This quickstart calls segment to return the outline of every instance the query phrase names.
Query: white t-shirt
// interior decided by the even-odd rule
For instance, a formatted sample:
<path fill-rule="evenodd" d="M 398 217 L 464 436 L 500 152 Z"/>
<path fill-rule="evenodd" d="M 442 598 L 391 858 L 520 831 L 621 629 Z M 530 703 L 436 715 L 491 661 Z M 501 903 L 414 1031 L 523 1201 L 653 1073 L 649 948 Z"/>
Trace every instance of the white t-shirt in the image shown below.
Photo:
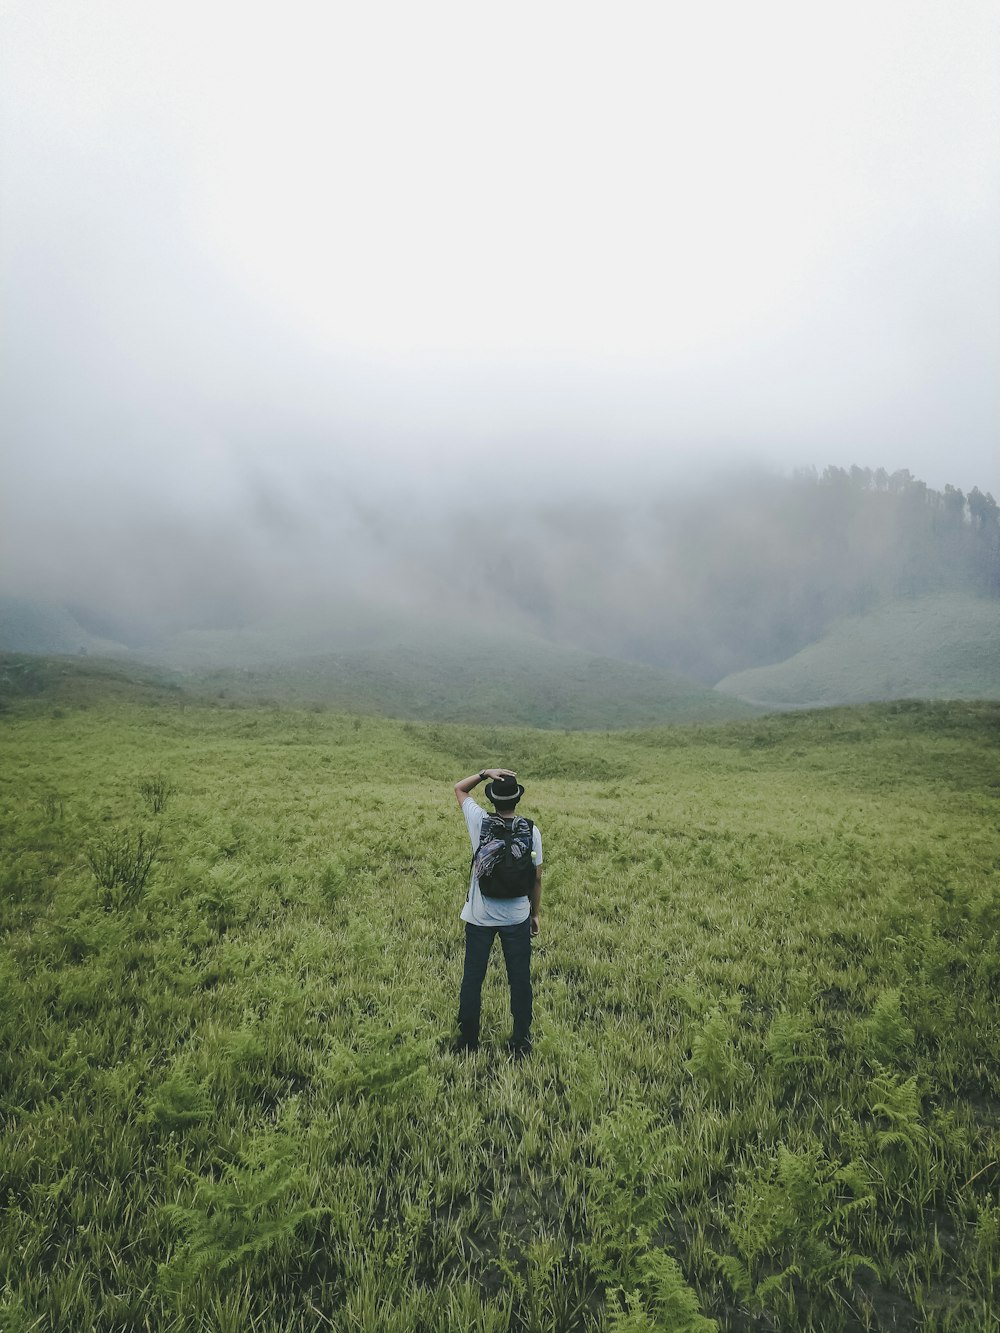
<path fill-rule="evenodd" d="M 519 924 L 526 920 L 530 912 L 530 901 L 527 895 L 511 899 L 501 899 L 486 897 L 480 892 L 477 875 L 473 866 L 469 892 L 461 914 L 461 920 L 483 926 L 502 926 Z M 469 795 L 462 804 L 462 812 L 465 818 L 474 853 L 478 849 L 482 824 L 486 813 Z M 540 831 L 534 825 L 532 859 L 536 867 L 542 865 L 542 845 Z"/>

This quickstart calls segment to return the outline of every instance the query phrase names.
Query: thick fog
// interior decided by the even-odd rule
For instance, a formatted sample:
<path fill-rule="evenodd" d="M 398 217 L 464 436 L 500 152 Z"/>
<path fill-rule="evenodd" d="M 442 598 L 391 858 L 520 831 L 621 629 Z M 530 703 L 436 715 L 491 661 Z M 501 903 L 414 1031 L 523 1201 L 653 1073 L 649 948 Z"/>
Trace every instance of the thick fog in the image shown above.
<path fill-rule="evenodd" d="M 0 591 L 64 599 L 159 626 L 227 624 L 344 591 L 414 605 L 448 587 L 472 598 L 467 569 L 500 568 L 529 585 L 541 563 L 559 586 L 606 580 L 624 608 L 659 505 L 723 487 L 737 515 L 742 475 L 832 464 L 907 469 L 932 485 L 1000 491 L 1000 90 L 1000 11 L 993 3 L 883 0 L 827 6 L 786 3 L 683 5 L 251 4 L 12 1 L 3 7 L 2 98 L 4 463 Z"/>

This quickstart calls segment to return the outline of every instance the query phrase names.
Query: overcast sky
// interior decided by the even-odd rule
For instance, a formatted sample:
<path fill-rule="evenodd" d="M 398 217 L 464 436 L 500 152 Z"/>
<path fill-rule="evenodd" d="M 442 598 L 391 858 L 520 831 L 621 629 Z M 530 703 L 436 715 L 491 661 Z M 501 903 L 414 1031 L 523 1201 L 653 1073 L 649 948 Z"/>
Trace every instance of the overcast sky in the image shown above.
<path fill-rule="evenodd" d="M 995 0 L 780 0 L 632 3 L 441 3 L 74 0 L 2 0 L 1 69 L 5 559 L 30 560 L 30 547 L 70 515 L 108 513 L 108 498 L 211 515 L 247 476 L 326 477 L 375 497 L 415 467 L 428 487 L 473 483 L 489 450 L 501 446 L 556 486 L 727 460 L 905 467 L 932 484 L 1000 490 L 1000 7 Z"/>

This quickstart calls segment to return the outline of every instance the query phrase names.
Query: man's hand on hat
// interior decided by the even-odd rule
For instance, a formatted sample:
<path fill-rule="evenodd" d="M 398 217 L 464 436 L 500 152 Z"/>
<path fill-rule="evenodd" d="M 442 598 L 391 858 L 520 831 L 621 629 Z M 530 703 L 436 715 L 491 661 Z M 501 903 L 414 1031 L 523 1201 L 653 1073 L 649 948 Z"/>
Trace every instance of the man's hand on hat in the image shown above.
<path fill-rule="evenodd" d="M 489 779 L 495 781 L 505 777 L 509 777 L 516 780 L 516 772 L 507 769 L 500 768 L 496 769 L 482 769 L 480 776 L 485 779 Z"/>

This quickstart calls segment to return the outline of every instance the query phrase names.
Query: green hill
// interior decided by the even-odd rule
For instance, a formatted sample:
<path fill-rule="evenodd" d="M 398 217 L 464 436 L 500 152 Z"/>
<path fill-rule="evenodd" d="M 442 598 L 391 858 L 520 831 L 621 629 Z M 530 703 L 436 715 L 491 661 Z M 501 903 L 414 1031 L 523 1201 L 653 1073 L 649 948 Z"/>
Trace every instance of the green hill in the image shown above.
<path fill-rule="evenodd" d="M 133 650 L 89 637 L 69 611 L 8 599 L 8 621 L 0 620 L 0 650 L 62 656 L 60 661 L 8 664 L 0 680 L 0 698 L 45 693 L 51 702 L 74 701 L 100 692 L 103 683 L 121 695 L 135 683 L 143 697 L 165 689 L 227 702 L 327 707 L 333 711 L 417 720 L 498 723 L 567 729 L 616 729 L 694 722 L 725 721 L 753 716 L 759 710 L 668 670 L 557 645 L 514 628 L 482 630 L 449 615 L 336 595 L 320 606 L 285 613 L 240 627 L 187 630 L 161 639 L 155 647 Z M 103 648 L 107 661 L 86 655 L 97 653 Z"/>
<path fill-rule="evenodd" d="M 12 653 L 47 654 L 89 654 L 106 655 L 128 650 L 121 644 L 95 635 L 84 628 L 73 614 L 63 605 L 21 597 L 0 596 L 0 650 Z"/>
<path fill-rule="evenodd" d="M 769 708 L 808 707 L 902 698 L 1000 698 L 1000 603 L 957 593 L 880 605 L 865 614 L 838 621 L 824 636 L 784 662 L 731 674 L 717 684 L 716 691 Z"/>
<path fill-rule="evenodd" d="M 321 705 L 337 711 L 423 720 L 498 723 L 576 729 L 628 728 L 683 722 L 721 721 L 750 716 L 757 710 L 669 670 L 597 655 L 546 640 L 517 629 L 481 629 L 459 618 L 343 597 L 311 610 L 286 613 L 239 628 L 185 631 L 164 641 L 155 653 L 142 655 L 156 665 L 182 672 L 188 690 L 234 701 L 263 701 L 294 705 Z"/>
<path fill-rule="evenodd" d="M 84 708 L 116 702 L 157 705 L 177 701 L 184 696 L 178 674 L 134 662 L 85 657 L 8 653 L 0 653 L 0 713 L 40 703 L 58 710 L 63 707 Z"/>
<path fill-rule="evenodd" d="M 750 716 L 754 709 L 675 674 L 657 668 L 600 657 L 536 640 L 468 634 L 434 642 L 424 639 L 252 667 L 193 671 L 188 677 L 191 688 L 237 700 L 268 699 L 294 704 L 320 703 L 337 711 L 385 715 L 418 720 L 483 722 L 577 729 L 642 727 L 677 722 L 704 722 Z"/>
<path fill-rule="evenodd" d="M 12 707 L 17 700 L 43 697 L 48 705 L 80 705 L 110 694 L 150 701 L 163 698 L 213 699 L 216 703 L 322 707 L 333 711 L 425 721 L 459 721 L 572 729 L 621 729 L 677 723 L 725 721 L 753 716 L 759 710 L 667 672 L 527 640 L 490 640 L 471 636 L 441 644 L 411 643 L 246 667 L 203 667 L 179 671 L 135 661 L 40 657 L 9 654 L 0 656 L 0 706 Z"/>

